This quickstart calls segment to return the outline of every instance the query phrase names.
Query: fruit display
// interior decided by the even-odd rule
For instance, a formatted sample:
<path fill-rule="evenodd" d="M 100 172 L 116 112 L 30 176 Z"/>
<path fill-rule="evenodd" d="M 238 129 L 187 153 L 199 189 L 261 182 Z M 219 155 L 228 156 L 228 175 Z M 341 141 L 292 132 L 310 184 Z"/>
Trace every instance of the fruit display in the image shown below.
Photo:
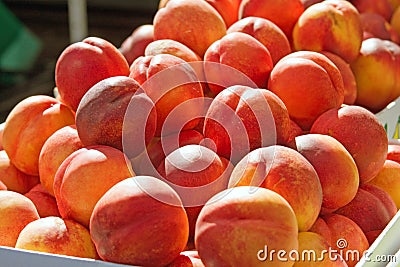
<path fill-rule="evenodd" d="M 9 248 L 89 259 L 96 262 L 151 267 L 332 266 L 355 266 L 396 215 L 400 206 L 400 142 L 387 132 L 387 125 L 378 119 L 378 113 L 400 97 L 400 0 L 316 0 L 161 0 L 152 24 L 140 25 L 119 45 L 102 38 L 93 36 L 67 46 L 60 54 L 55 65 L 55 86 L 58 94 L 53 96 L 33 95 L 19 102 L 0 126 L 0 246 Z"/>

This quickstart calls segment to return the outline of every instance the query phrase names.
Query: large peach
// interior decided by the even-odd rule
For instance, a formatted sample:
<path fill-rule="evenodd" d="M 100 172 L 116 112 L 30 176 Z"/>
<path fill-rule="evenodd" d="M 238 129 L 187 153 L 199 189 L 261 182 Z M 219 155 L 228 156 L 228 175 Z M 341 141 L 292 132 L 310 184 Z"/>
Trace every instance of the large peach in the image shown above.
<path fill-rule="evenodd" d="M 186 61 L 187 62 L 199 61 L 202 59 L 198 55 L 185 45 L 181 43 L 174 40 L 168 39 L 164 39 L 160 40 L 157 40 L 150 43 L 148 45 L 145 50 L 144 56 L 154 56 L 160 54 L 170 54 L 178 57 Z"/>
<path fill-rule="evenodd" d="M 227 31 L 228 34 L 234 32 L 242 32 L 250 35 L 254 37 L 266 47 L 270 53 L 273 63 L 276 64 L 281 58 L 285 56 L 291 52 L 291 48 L 288 39 L 284 33 L 276 24 L 271 21 L 267 19 L 256 17 L 247 17 L 238 21 L 229 27 Z"/>
<path fill-rule="evenodd" d="M 293 44 L 295 50 L 328 51 L 338 55 L 347 62 L 353 61 L 358 55 L 363 37 L 362 29 L 358 11 L 350 2 L 343 0 L 329 0 L 314 4 L 304 11 L 299 18 L 293 30 Z"/>
<path fill-rule="evenodd" d="M 154 36 L 156 40 L 163 39 L 171 39 L 183 43 L 191 49 L 197 54 L 202 57 L 209 46 L 214 42 L 226 34 L 226 26 L 224 21 L 220 14 L 209 4 L 205 1 L 191 0 L 169 0 L 165 7 L 158 10 L 154 17 L 153 23 L 154 27 Z"/>
<path fill-rule="evenodd" d="M 20 233 L 27 224 L 35 220 L 39 219 L 39 215 L 34 205 L 30 199 L 26 197 L 21 194 L 12 191 L 0 190 L 0 246 L 5 246 L 14 247 L 16 243 L 18 237 Z"/>
<path fill-rule="evenodd" d="M 378 1 L 374 0 L 350 0 L 350 1 L 357 9 L 360 13 L 375 13 L 381 15 L 386 21 L 390 21 L 393 12 L 393 8 L 389 0 L 382 0 Z"/>
<path fill-rule="evenodd" d="M 200 213 L 196 226 L 195 244 L 201 259 L 206 266 L 293 266 L 293 261 L 289 260 L 285 261 L 270 254 L 272 250 L 277 251 L 282 250 L 286 252 L 298 249 L 298 228 L 295 214 L 287 201 L 280 195 L 270 190 L 264 188 L 245 186 L 224 190 L 211 198 L 206 204 Z"/>
<path fill-rule="evenodd" d="M 321 183 L 323 196 L 322 207 L 329 209 L 337 209 L 346 205 L 355 197 L 359 186 L 359 176 L 356 164 L 352 156 L 341 143 L 332 137 L 327 135 L 317 134 L 308 134 L 296 137 L 295 141 L 297 150 L 312 164 L 317 173 Z"/>
<path fill-rule="evenodd" d="M 131 78 L 123 76 L 117 76 L 105 79 L 94 85 L 83 97 L 78 107 L 76 114 L 76 126 L 78 133 L 80 139 L 85 146 L 98 145 L 104 145 L 111 146 L 120 150 L 125 150 L 129 157 L 134 157 L 142 152 L 153 137 L 156 129 L 156 113 L 153 102 L 142 90 L 138 82 Z"/>
<path fill-rule="evenodd" d="M 275 145 L 254 150 L 244 157 L 235 167 L 232 172 L 229 183 L 229 187 L 244 186 L 250 185 L 263 187 L 277 192 L 287 200 L 295 212 L 298 223 L 299 231 L 306 231 L 312 226 L 317 218 L 321 208 L 322 200 L 322 188 L 317 173 L 309 161 L 296 150 L 282 146 Z"/>
<path fill-rule="evenodd" d="M 310 133 L 328 134 L 338 140 L 350 152 L 356 163 L 360 178 L 360 183 L 366 183 L 378 174 L 384 163 L 387 155 L 388 145 L 388 139 L 384 128 L 373 113 L 364 108 L 357 106 L 346 106 L 329 110 L 322 114 L 314 123 L 311 128 Z"/>
<path fill-rule="evenodd" d="M 43 218 L 41 218 L 30 223 L 21 231 L 16 243 L 16 248 L 41 252 L 70 256 L 95 259 L 97 257 L 97 253 L 89 232 L 85 227 L 72 220 L 64 219 L 54 216 Z"/>
<path fill-rule="evenodd" d="M 184 130 L 193 129 L 199 122 L 198 117 L 203 111 L 203 90 L 195 71 L 190 64 L 178 57 L 168 54 L 158 54 L 160 55 L 140 57 L 131 65 L 131 70 L 130 77 L 138 81 L 146 93 L 155 104 L 157 117 L 156 136 L 166 135 Z"/>
<path fill-rule="evenodd" d="M 57 130 L 67 125 L 74 124 L 75 120 L 73 112 L 66 106 L 56 99 L 49 96 L 39 95 L 35 95 L 24 99 L 17 104 L 12 110 L 7 117 L 3 135 L 3 143 L 4 149 L 7 153 L 10 160 L 18 169 L 30 175 L 39 175 L 38 166 L 39 156 L 43 145 L 49 136 L 50 136 Z"/>
<path fill-rule="evenodd" d="M 33 202 L 37 210 L 40 217 L 42 218 L 52 216 L 60 216 L 56 200 L 41 184 L 39 184 L 34 187 L 27 193 L 24 195 L 27 197 Z"/>
<path fill-rule="evenodd" d="M 172 262 L 185 248 L 188 238 L 188 219 L 179 196 L 170 186 L 158 179 L 147 176 L 137 176 L 120 182 L 107 191 L 95 206 L 90 222 L 90 232 L 101 259 L 118 263 L 145 266 L 164 266 Z"/>
<path fill-rule="evenodd" d="M 233 76 L 223 68 L 218 65 L 221 64 L 226 65 L 244 74 L 259 88 L 265 88 L 270 74 L 273 67 L 273 64 L 270 52 L 264 45 L 251 35 L 240 32 L 232 32 L 212 44 L 205 53 L 204 58 L 205 63 L 204 70 L 207 81 L 211 91 L 216 94 L 223 90 L 225 84 L 237 85 L 238 84 L 251 86 L 251 85 L 240 83 L 241 76 Z M 208 64 L 211 63 L 220 63 L 218 64 Z M 218 70 L 219 66 L 222 70 Z"/>
<path fill-rule="evenodd" d="M 145 24 L 137 27 L 133 31 L 122 43 L 119 50 L 127 61 L 128 65 L 131 65 L 136 58 L 145 54 L 145 50 L 148 44 L 154 41 L 154 26 L 151 24 Z"/>
<path fill-rule="evenodd" d="M 300 16 L 304 11 L 304 7 L 301 0 L 266 0 L 262 1 L 254 0 L 242 0 L 240 5 L 239 12 L 239 19 L 251 16 L 264 18 L 272 21 L 285 33 L 289 40 L 291 40 L 293 27 Z"/>
<path fill-rule="evenodd" d="M 351 63 L 351 67 L 356 79 L 357 87 L 357 98 L 355 104 L 365 107 L 375 113 L 381 110 L 400 95 L 400 74 L 399 70 L 400 62 L 400 47 L 393 42 L 376 38 L 370 38 L 363 41 L 358 57 Z"/>
<path fill-rule="evenodd" d="M 98 37 L 88 37 L 80 42 L 74 43 L 65 48 L 57 59 L 55 70 L 55 83 L 61 98 L 63 102 L 74 110 L 78 108 L 79 103 L 84 94 L 94 85 L 101 80 L 114 76 L 129 76 L 129 65 L 124 57 L 113 44 L 106 40 Z"/>
<path fill-rule="evenodd" d="M 39 157 L 39 174 L 41 185 L 48 191 L 50 195 L 54 196 L 53 183 L 54 185 L 54 178 L 57 171 L 62 162 L 71 154 L 75 151 L 79 149 L 84 147 L 78 135 L 75 125 L 69 125 L 71 126 L 66 126 L 60 129 L 55 132 L 47 139 L 42 148 Z"/>
<path fill-rule="evenodd" d="M 332 108 L 339 107 L 343 104 L 344 98 L 344 83 L 340 72 L 333 62 L 320 53 L 311 51 L 299 51 L 290 54 L 281 59 L 275 66 L 272 71 L 268 83 L 268 89 L 277 95 L 283 102 L 287 108 L 290 116 L 303 130 L 309 130 L 316 118 L 324 112 Z"/>
<path fill-rule="evenodd" d="M 134 175 L 127 157 L 120 151 L 114 148 L 107 146 L 98 145 L 82 148 L 74 152 L 67 157 L 60 166 L 54 178 L 54 192 L 61 217 L 68 219 L 73 219 L 85 226 L 89 226 L 89 221 L 94 207 L 103 194 L 118 182 Z"/>

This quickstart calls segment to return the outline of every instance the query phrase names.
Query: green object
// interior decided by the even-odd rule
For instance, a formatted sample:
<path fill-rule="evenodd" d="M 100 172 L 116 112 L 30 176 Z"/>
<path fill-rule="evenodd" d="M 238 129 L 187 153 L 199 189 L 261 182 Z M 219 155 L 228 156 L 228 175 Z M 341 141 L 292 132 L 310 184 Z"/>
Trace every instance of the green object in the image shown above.
<path fill-rule="evenodd" d="M 34 35 L 28 28 L 24 26 L 10 10 L 0 1 L 0 27 L 1 31 L 0 38 L 0 70 L 3 72 L 24 72 L 30 70 L 34 63 L 42 48 L 42 44 L 39 38 Z"/>

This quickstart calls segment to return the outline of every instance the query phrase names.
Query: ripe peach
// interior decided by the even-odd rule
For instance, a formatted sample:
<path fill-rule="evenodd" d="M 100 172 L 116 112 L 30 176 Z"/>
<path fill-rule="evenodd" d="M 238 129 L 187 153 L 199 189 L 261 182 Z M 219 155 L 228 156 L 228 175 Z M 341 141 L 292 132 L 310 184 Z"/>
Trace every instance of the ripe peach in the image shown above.
<path fill-rule="evenodd" d="M 276 24 L 271 21 L 267 19 L 255 17 L 247 17 L 238 21 L 229 27 L 227 31 L 228 34 L 234 32 L 242 32 L 250 35 L 254 37 L 266 47 L 270 53 L 272 60 L 273 64 L 275 64 L 283 57 L 290 53 L 291 49 L 289 41 L 284 33 Z"/>
<path fill-rule="evenodd" d="M 229 188 L 239 186 L 248 186 L 246 185 L 258 186 L 272 190 L 278 193 L 286 199 L 294 210 L 298 223 L 299 231 L 307 231 L 314 223 L 317 218 L 321 208 L 322 200 L 322 188 L 317 173 L 309 161 L 296 150 L 282 146 L 276 145 L 261 148 L 254 150 L 244 157 L 235 167 L 232 172 L 229 183 Z"/>
<path fill-rule="evenodd" d="M 151 24 L 144 24 L 134 29 L 134 30 L 122 43 L 119 50 L 126 59 L 129 66 L 133 63 L 134 60 L 140 56 L 144 56 L 147 45 L 153 41 L 154 41 L 154 26 Z"/>
<path fill-rule="evenodd" d="M 181 43 L 174 40 L 168 39 L 163 39 L 161 40 L 157 40 L 150 43 L 148 45 L 145 50 L 144 56 L 154 56 L 160 54 L 170 54 L 180 58 L 188 62 L 201 61 L 201 59 L 198 55 L 185 45 Z"/>
<path fill-rule="evenodd" d="M 206 114 L 204 124 L 204 136 L 212 141 L 216 148 L 218 154 L 230 160 L 235 164 L 251 151 L 257 148 L 273 144 L 286 144 L 289 137 L 289 132 L 290 120 L 287 109 L 281 100 L 273 93 L 265 89 L 255 89 L 245 86 L 233 86 L 225 89 L 213 100 Z"/>
<path fill-rule="evenodd" d="M 338 55 L 349 63 L 355 59 L 358 55 L 363 37 L 361 23 L 357 9 L 349 2 L 344 0 L 331 0 L 318 3 L 311 6 L 304 11 L 299 18 L 293 30 L 293 44 L 295 50 L 328 51 Z"/>
<path fill-rule="evenodd" d="M 332 108 L 339 107 L 343 104 L 344 98 L 344 86 L 342 77 L 340 72 L 333 62 L 320 53 L 309 51 L 299 51 L 290 54 L 281 59 L 275 66 L 272 71 L 268 83 L 268 88 L 280 98 L 287 108 L 290 116 L 303 130 L 309 130 L 316 118 L 324 112 Z"/>
<path fill-rule="evenodd" d="M 53 133 L 45 142 L 41 150 L 39 157 L 39 174 L 41 185 L 47 190 L 50 195 L 54 196 L 53 183 L 54 185 L 54 178 L 57 171 L 62 162 L 71 154 L 75 151 L 83 147 L 84 147 L 78 135 L 75 125 L 70 125 L 62 128 Z"/>
<path fill-rule="evenodd" d="M 124 57 L 113 44 L 108 41 L 98 37 L 89 37 L 80 42 L 74 43 L 65 48 L 57 59 L 55 71 L 55 83 L 61 98 L 65 104 L 75 111 L 78 107 L 80 101 L 84 94 L 94 85 L 101 80 L 114 76 L 129 76 L 129 65 Z"/>
<path fill-rule="evenodd" d="M 270 254 L 272 250 L 276 251 L 283 250 L 287 252 L 298 249 L 298 228 L 295 214 L 287 201 L 280 195 L 270 190 L 264 188 L 244 186 L 225 190 L 214 196 L 209 200 L 201 211 L 196 224 L 195 244 L 201 259 L 205 266 L 258 266 L 262 265 L 269 266 L 293 266 L 293 261 L 281 261 L 274 255 L 271 260 Z"/>
<path fill-rule="evenodd" d="M 384 163 L 386 158 L 388 147 L 388 139 L 384 128 L 373 113 L 364 108 L 357 106 L 346 106 L 329 110 L 319 116 L 312 126 L 310 133 L 326 134 L 331 136 L 338 140 L 350 152 L 356 163 L 358 170 L 361 184 L 367 182 L 377 175 Z"/>
<path fill-rule="evenodd" d="M 382 0 L 378 1 L 374 0 L 351 0 L 350 2 L 355 6 L 360 13 L 375 13 L 381 15 L 386 21 L 390 21 L 393 12 L 393 8 L 389 0 Z"/>
<path fill-rule="evenodd" d="M 73 220 L 63 219 L 51 215 L 50 217 L 42 218 L 34 221 L 25 226 L 25 227 L 21 232 L 16 243 L 16 248 L 62 255 L 95 259 L 97 255 L 95 247 L 91 239 L 89 231 L 84 227 Z"/>
<path fill-rule="evenodd" d="M 289 40 L 291 40 L 293 27 L 300 16 L 304 11 L 304 7 L 301 0 L 266 0 L 262 1 L 254 0 L 242 0 L 240 5 L 239 12 L 239 19 L 251 16 L 264 18 L 270 20 L 274 23 L 285 33 Z"/>
<path fill-rule="evenodd" d="M 138 176 L 121 181 L 108 190 L 95 206 L 90 222 L 90 230 L 91 236 L 101 259 L 117 263 L 146 266 L 164 266 L 172 262 L 184 249 L 188 239 L 188 219 L 179 196 L 170 186 L 158 179 L 147 176 Z"/>
<path fill-rule="evenodd" d="M 360 186 L 360 190 L 361 189 L 370 193 L 379 199 L 379 200 L 385 207 L 390 217 L 394 217 L 398 210 L 396 206 L 396 204 L 391 196 L 385 191 L 377 186 L 368 183 Z"/>
<path fill-rule="evenodd" d="M 204 265 L 201 260 L 199 256 L 197 251 L 184 251 L 180 253 L 180 255 L 176 258 L 175 258 L 173 262 L 166 266 L 167 267 L 204 267 Z"/>
<path fill-rule="evenodd" d="M 42 218 L 51 216 L 55 216 L 59 217 L 60 215 L 57 204 L 56 199 L 49 193 L 47 191 L 41 184 L 39 184 L 34 187 L 27 193 L 24 195 L 27 197 L 32 201 L 36 208 L 40 217 Z"/>
<path fill-rule="evenodd" d="M 355 104 L 365 107 L 375 113 L 381 110 L 400 95 L 400 75 L 398 69 L 400 62 L 400 47 L 393 42 L 386 40 L 382 40 L 378 38 L 370 38 L 363 41 L 359 56 L 351 63 L 351 67 L 355 76 L 357 85 L 357 98 Z"/>
<path fill-rule="evenodd" d="M 73 219 L 85 226 L 89 226 L 89 221 L 94 207 L 97 202 L 105 192 L 118 182 L 134 175 L 127 157 L 120 151 L 114 148 L 107 146 L 99 145 L 82 148 L 74 152 L 66 158 L 60 166 L 54 178 L 54 192 L 61 217 L 68 219 Z"/>
<path fill-rule="evenodd" d="M 213 6 L 218 12 L 222 17 L 224 21 L 227 28 L 229 27 L 238 20 L 239 7 L 240 3 L 241 0 L 206 0 L 206 2 Z"/>
<path fill-rule="evenodd" d="M 3 135 L 3 145 L 11 162 L 20 170 L 28 174 L 37 176 L 39 174 L 38 165 L 39 155 L 42 147 L 47 138 L 57 130 L 67 125 L 74 124 L 75 120 L 73 112 L 66 106 L 56 99 L 49 96 L 39 95 L 35 95 L 24 99 L 17 104 L 12 110 L 7 117 Z"/>
<path fill-rule="evenodd" d="M 158 10 L 154 17 L 153 23 L 154 27 L 154 34 L 155 40 L 166 39 L 171 39 L 182 43 L 190 48 L 197 54 L 202 57 L 209 46 L 214 42 L 226 34 L 226 26 L 224 21 L 220 14 L 210 5 L 206 1 L 190 0 L 170 0 L 165 7 Z"/>
<path fill-rule="evenodd" d="M 306 134 L 295 138 L 297 150 L 312 164 L 317 173 L 321 183 L 323 196 L 322 207 L 329 209 L 337 209 L 346 205 L 355 197 L 359 186 L 359 176 L 356 164 L 352 156 L 341 143 L 332 137 L 327 135 L 317 134 Z"/>
<path fill-rule="evenodd" d="M 224 71 L 218 71 L 218 64 L 216 68 L 213 64 L 207 64 L 208 62 L 215 63 L 219 63 L 231 67 L 247 76 L 258 88 L 265 88 L 273 66 L 271 55 L 267 48 L 263 44 L 253 37 L 251 35 L 240 32 L 233 32 L 228 34 L 212 44 L 205 53 L 204 57 L 205 65 L 204 70 L 207 81 L 211 81 L 208 84 L 211 91 L 216 94 L 223 90 L 225 84 L 234 84 L 232 83 L 255 87 L 248 84 L 243 84 L 240 76 L 236 77 Z M 216 85 L 210 83 L 217 83 Z"/>
<path fill-rule="evenodd" d="M 399 44 L 400 38 L 398 33 L 392 28 L 391 24 L 387 21 L 380 15 L 376 13 L 361 13 L 360 16 L 362 26 L 364 34 L 364 39 L 376 37 L 385 40 L 389 40 Z"/>
<path fill-rule="evenodd" d="M 29 175 L 23 172 L 16 168 L 14 164 L 10 162 L 10 160 L 7 154 L 4 150 L 0 150 L 0 181 L 5 185 L 7 189 L 13 191 L 23 194 L 27 193 L 30 189 L 40 182 L 38 176 Z"/>
<path fill-rule="evenodd" d="M 5 246 L 14 247 L 16 243 L 18 237 L 23 228 L 29 223 L 35 220 L 39 219 L 39 215 L 34 205 L 30 199 L 19 193 L 11 191 L 4 190 L 0 190 L 0 246 Z"/>
<path fill-rule="evenodd" d="M 151 100 L 143 91 L 138 83 L 134 79 L 123 76 L 117 76 L 105 79 L 94 85 L 83 97 L 78 107 L 76 114 L 76 126 L 78 133 L 80 139 L 85 146 L 98 145 L 104 145 L 111 146 L 120 150 L 129 150 L 129 157 L 134 157 L 142 152 L 153 137 L 156 129 L 156 113 L 154 108 L 154 104 Z M 128 136 L 133 137 L 126 141 L 122 139 Z"/>

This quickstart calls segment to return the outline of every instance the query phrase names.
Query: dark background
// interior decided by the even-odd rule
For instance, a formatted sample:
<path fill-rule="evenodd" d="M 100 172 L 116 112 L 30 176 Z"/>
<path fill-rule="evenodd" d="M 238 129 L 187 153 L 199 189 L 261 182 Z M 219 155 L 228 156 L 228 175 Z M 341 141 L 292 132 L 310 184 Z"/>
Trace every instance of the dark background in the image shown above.
<path fill-rule="evenodd" d="M 31 95 L 40 94 L 52 95 L 52 92 L 55 85 L 54 78 L 54 72 L 56 60 L 61 53 L 70 43 L 69 39 L 68 16 L 68 6 L 66 0 L 33 0 L 29 1 L 13 0 L 4 0 L 2 1 L 13 14 L 30 30 L 41 40 L 43 47 L 33 67 L 27 73 L 2 73 L 11 78 L 12 82 L 0 84 L 0 123 L 4 121 L 11 110 L 19 101 Z M 104 38 L 112 43 L 117 47 L 131 34 L 134 29 L 143 24 L 151 24 L 158 5 L 158 0 L 87 0 L 88 27 L 88 35 Z"/>

